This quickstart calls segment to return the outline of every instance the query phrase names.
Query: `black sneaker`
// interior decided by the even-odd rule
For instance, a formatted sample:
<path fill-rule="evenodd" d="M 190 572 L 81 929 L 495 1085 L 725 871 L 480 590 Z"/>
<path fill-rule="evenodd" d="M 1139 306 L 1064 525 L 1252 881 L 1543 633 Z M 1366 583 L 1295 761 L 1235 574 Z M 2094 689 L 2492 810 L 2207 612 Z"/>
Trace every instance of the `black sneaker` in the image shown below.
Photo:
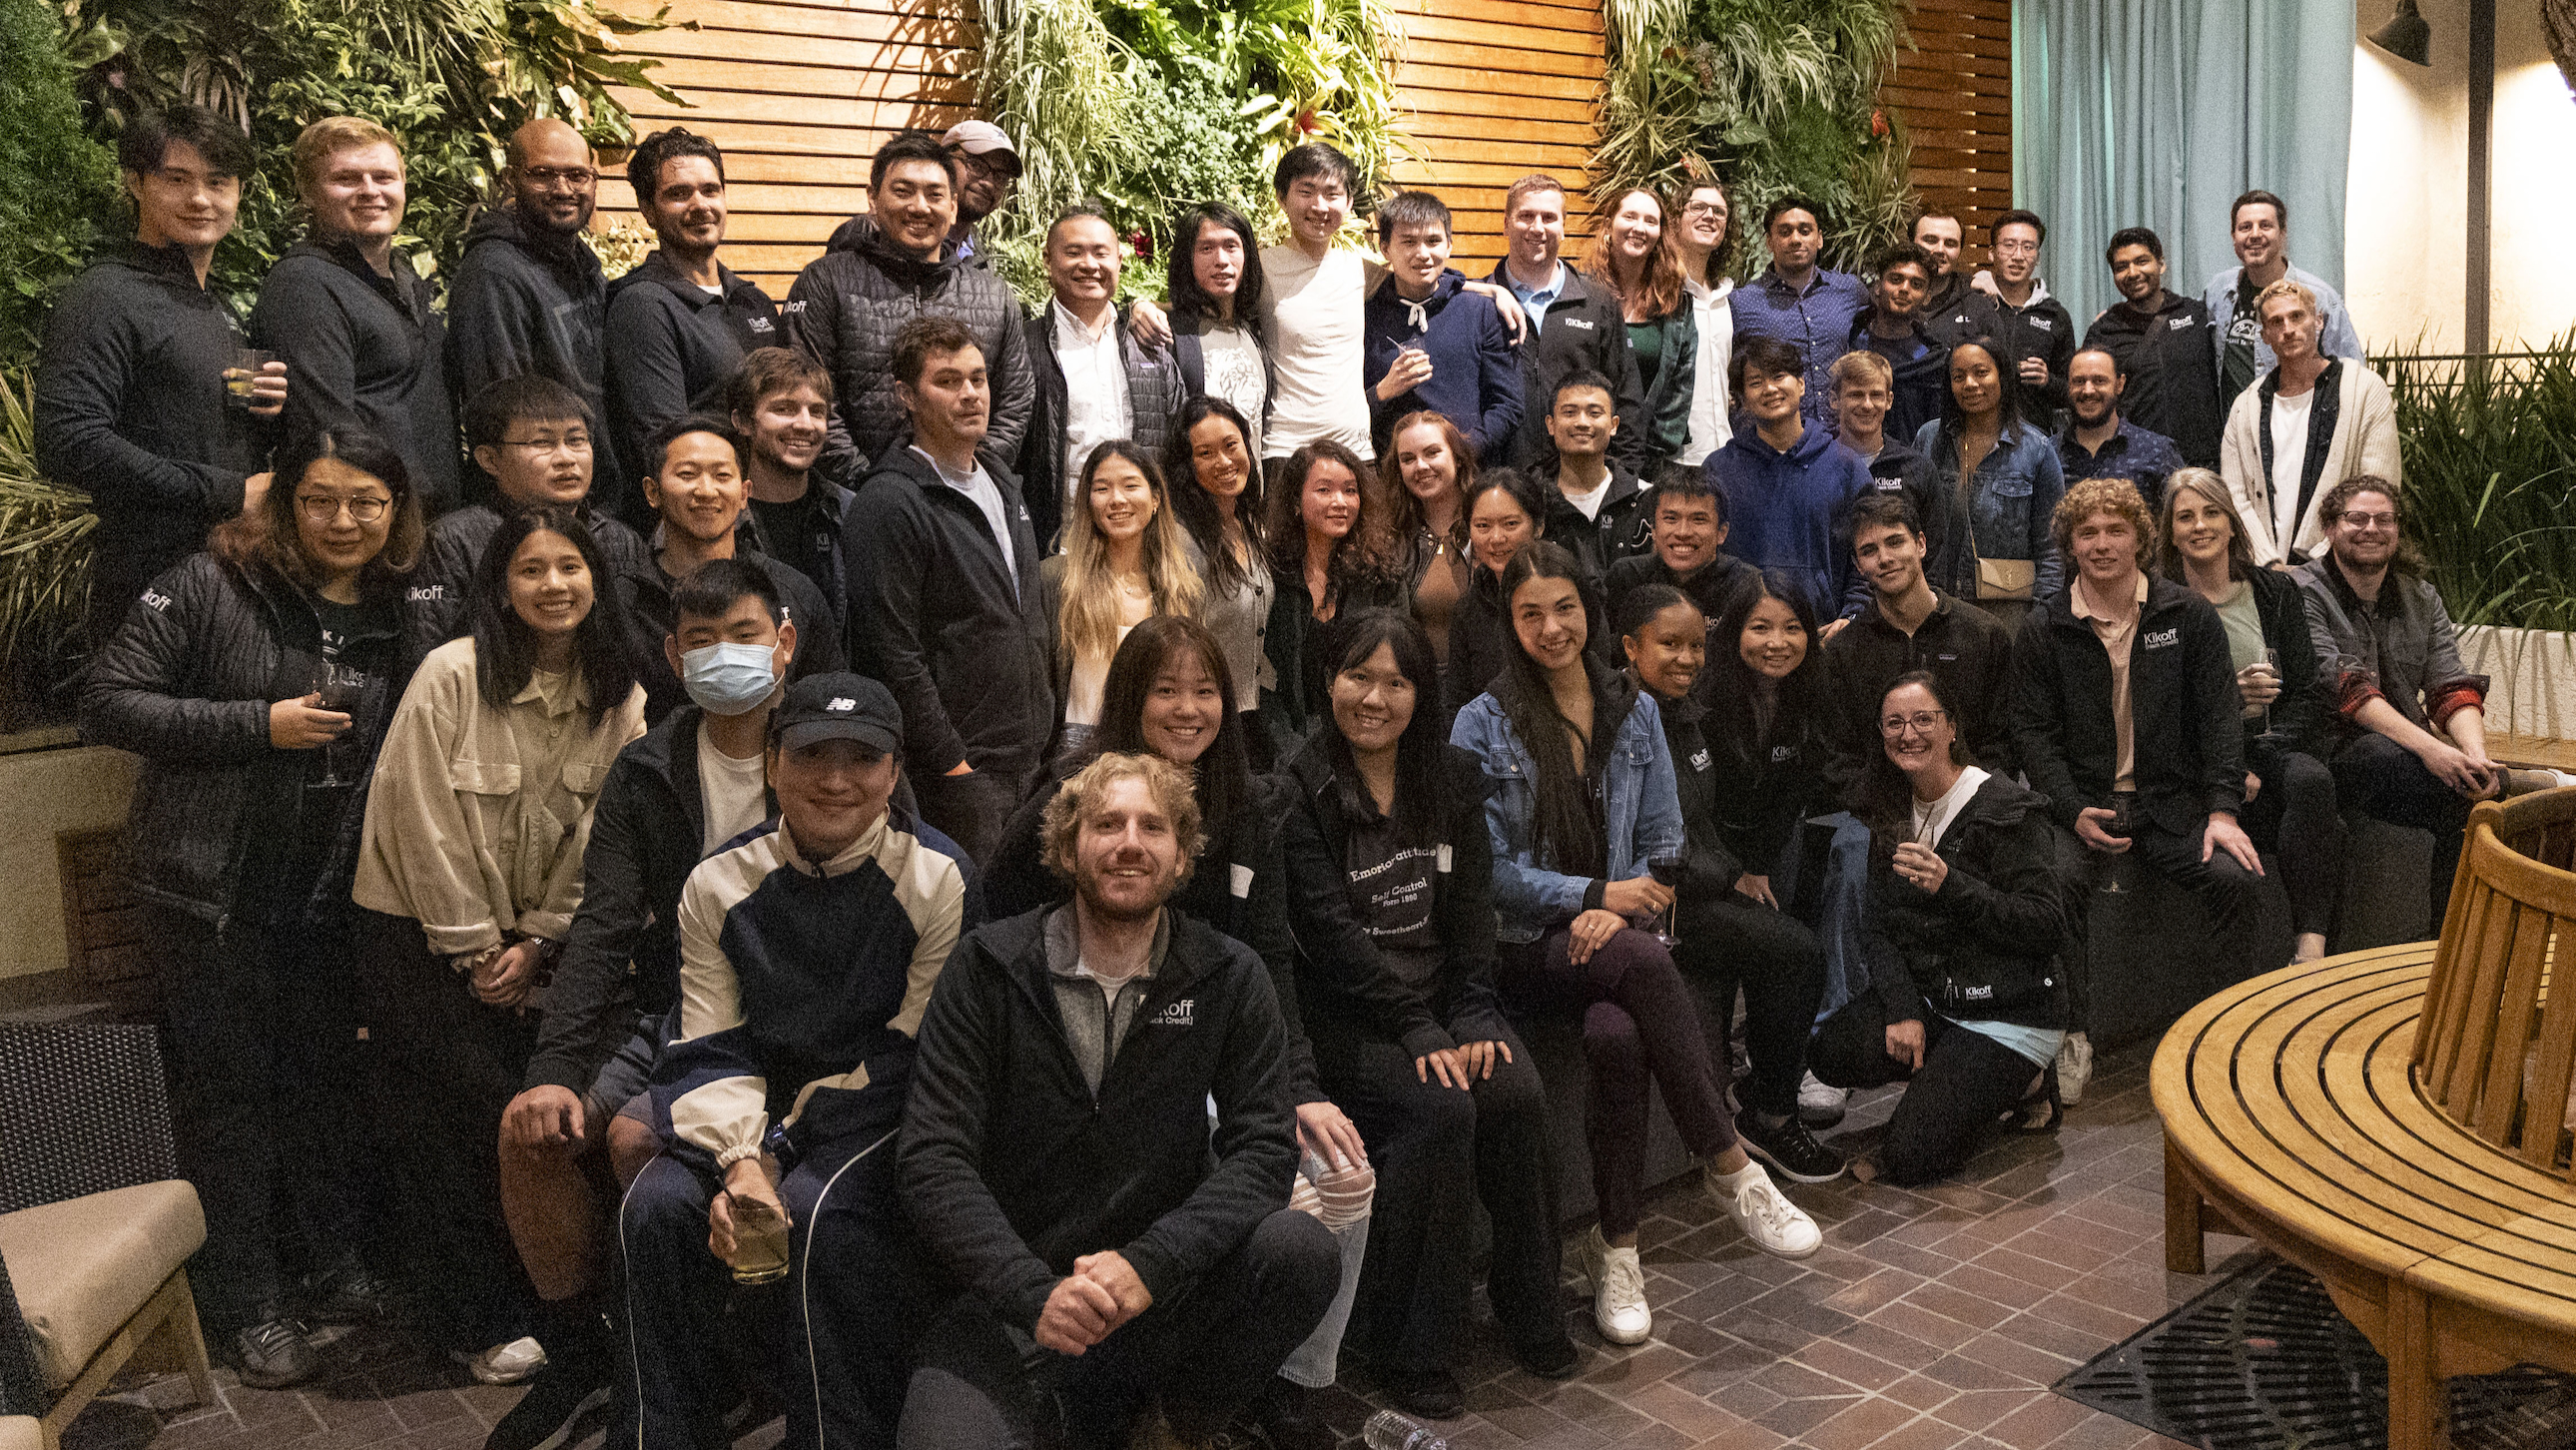
<path fill-rule="evenodd" d="M 361 1265 L 349 1264 L 309 1276 L 304 1282 L 305 1313 L 314 1321 L 332 1325 L 366 1325 L 390 1320 L 395 1291 L 390 1281 Z"/>
<path fill-rule="evenodd" d="M 1537 1377 L 1552 1380 L 1565 1380 L 1574 1376 L 1581 1364 L 1580 1354 L 1570 1337 L 1560 1330 L 1552 1339 L 1530 1344 L 1515 1343 L 1511 1346 L 1513 1357 L 1522 1368 Z"/>
<path fill-rule="evenodd" d="M 1739 1111 L 1734 1121 L 1737 1134 L 1748 1154 L 1782 1178 L 1804 1184 L 1826 1183 L 1840 1178 L 1848 1167 L 1844 1157 L 1821 1144 L 1795 1113 L 1777 1127 L 1764 1127 L 1749 1106 Z"/>
<path fill-rule="evenodd" d="M 260 1389 L 280 1389 L 312 1379 L 319 1367 L 319 1357 L 307 1338 L 308 1326 L 296 1316 L 278 1315 L 236 1331 L 229 1339 L 228 1353 L 243 1385 Z"/>
<path fill-rule="evenodd" d="M 1339 1443 L 1338 1433 L 1308 1412 L 1306 1388 L 1276 1374 L 1257 1398 L 1248 1417 L 1260 1443 L 1274 1450 L 1335 1450 Z"/>
<path fill-rule="evenodd" d="M 1454 1374 L 1442 1369 L 1410 1371 L 1386 1367 L 1378 1370 L 1376 1377 L 1390 1400 L 1405 1413 L 1427 1419 L 1446 1420 L 1456 1418 L 1464 1413 L 1463 1392 Z"/>
<path fill-rule="evenodd" d="M 535 1377 L 518 1403 L 497 1423 L 485 1443 L 485 1450 L 556 1450 L 573 1440 L 584 1418 L 607 1405 L 609 1398 L 608 1363 L 585 1358 L 562 1358 L 549 1363 Z"/>

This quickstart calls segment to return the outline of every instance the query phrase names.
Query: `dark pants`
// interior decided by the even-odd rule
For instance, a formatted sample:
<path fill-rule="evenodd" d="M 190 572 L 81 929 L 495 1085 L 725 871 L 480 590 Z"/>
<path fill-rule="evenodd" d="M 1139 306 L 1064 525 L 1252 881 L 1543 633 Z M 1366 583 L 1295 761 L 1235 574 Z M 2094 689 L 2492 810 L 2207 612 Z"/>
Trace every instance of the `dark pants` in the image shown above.
<path fill-rule="evenodd" d="M 891 1444 L 903 1401 L 919 1301 L 911 1238 L 897 1194 L 895 1128 L 880 1117 L 856 1133 L 836 1131 L 832 1099 L 858 1096 L 821 1089 L 810 1098 L 794 1134 L 802 1154 L 778 1186 L 790 1220 L 790 1267 L 779 1293 L 749 1291 L 734 1305 L 738 1315 L 774 1314 L 786 1364 L 774 1366 L 788 1423 L 785 1445 L 800 1447 L 878 1447 Z M 648 1164 L 619 1209 L 618 1240 L 624 1265 L 632 1395 L 640 1418 L 640 1436 L 621 1431 L 612 1443 L 719 1450 L 732 1443 L 722 1420 L 737 1391 L 725 1307 L 732 1288 L 729 1268 L 708 1250 L 708 1214 L 717 1183 L 667 1153 Z"/>
<path fill-rule="evenodd" d="M 164 1024 L 182 1172 L 197 1187 L 207 1223 L 207 1240 L 190 1265 L 191 1285 L 206 1322 L 225 1333 L 283 1313 L 292 1277 L 356 1260 L 364 1230 L 357 1186 L 364 1178 L 365 1079 L 343 934 L 269 931 L 234 922 L 219 940 L 212 924 L 171 907 L 150 906 L 150 936 L 161 945 Z"/>
<path fill-rule="evenodd" d="M 1026 773 L 981 769 L 959 776 L 906 773 L 913 787 L 921 819 L 956 843 L 980 869 L 1000 848 L 1007 823 L 1026 798 L 1033 779 Z"/>
<path fill-rule="evenodd" d="M 2471 803 L 2433 774 L 2416 755 L 2386 737 L 2373 733 L 2355 736 L 2338 751 L 2331 767 L 2340 798 L 2382 822 L 2431 832 L 2433 848 L 2430 867 L 2430 930 L 2438 936 L 2443 926 Z"/>
<path fill-rule="evenodd" d="M 1835 1086 L 1862 1090 L 1901 1081 L 1909 1084 L 1889 1121 L 1877 1156 L 1885 1178 L 1902 1187 L 1927 1183 L 1949 1174 L 1964 1162 L 1996 1119 L 2023 1098 L 2041 1070 L 2001 1044 L 1928 1011 L 1923 1016 L 1927 1044 L 1921 1069 L 1913 1071 L 1885 1051 L 1886 1014 L 1882 998 L 1871 992 L 1854 999 L 1820 1028 L 1810 1049 L 1810 1065 L 1820 1080 Z M 1878 970 L 1904 970 L 1900 963 L 1876 963 Z"/>
<path fill-rule="evenodd" d="M 1798 1088 L 1806 1068 L 1806 1046 L 1825 987 L 1825 956 L 1816 934 L 1796 918 L 1729 889 L 1717 900 L 1695 898 L 1682 902 L 1675 934 L 1681 942 L 1675 953 L 1683 970 L 1711 985 L 1722 1012 L 1731 1015 L 1739 986 L 1746 1002 L 1748 1046 L 1752 1069 L 1744 1100 L 1756 1111 L 1778 1117 L 1796 1112 Z"/>
<path fill-rule="evenodd" d="M 2276 855 L 2297 933 L 2330 931 L 2341 883 L 2342 847 L 2336 778 L 2319 759 L 2302 752 L 2282 752 L 2269 773 L 2259 773 L 2261 789 L 2240 815 L 2240 823 L 2260 849 Z"/>
<path fill-rule="evenodd" d="M 1466 1092 L 1417 1077 L 1414 1059 L 1399 1042 L 1340 1016 L 1316 1013 L 1308 1021 L 1321 1086 L 1358 1126 L 1377 1176 L 1361 1279 L 1346 1339 L 1368 1360 L 1410 1372 L 1455 1368 L 1464 1342 L 1471 1289 L 1471 1208 L 1481 1200 L 1493 1225 L 1488 1284 L 1497 1319 L 1508 1339 L 1526 1346 L 1551 1341 L 1562 1332 L 1555 1313 L 1559 1252 L 1546 1179 L 1548 1132 L 1544 1091 L 1529 1052 L 1507 1027 L 1502 1038 L 1512 1057 Z"/>
<path fill-rule="evenodd" d="M 1634 1232 L 1641 1220 L 1651 1087 L 1658 1087 L 1687 1148 L 1702 1159 L 1724 1152 L 1737 1142 L 1722 1090 L 1718 1087 L 1695 1003 L 1668 953 L 1652 934 L 1621 929 L 1582 966 L 1569 963 L 1569 930 L 1557 926 L 1535 943 L 1499 944 L 1497 980 L 1503 999 L 1516 1013 L 1581 1014 L 1588 1071 L 1586 1129 L 1601 1231 L 1612 1238 Z"/>
<path fill-rule="evenodd" d="M 507 1231 L 499 1196 L 498 1129 L 503 1111 L 522 1086 L 538 1023 L 538 1015 L 476 1001 L 465 977 L 429 949 L 417 920 L 361 911 L 359 957 L 369 984 L 367 1015 L 379 1055 L 375 1107 L 394 1186 L 394 1222 L 404 1244 L 400 1262 L 430 1320 L 425 1327 L 442 1347 L 477 1351 L 527 1333 L 535 1300 Z"/>
<path fill-rule="evenodd" d="M 2205 863 L 2201 858 L 2205 818 L 2186 835 L 2178 835 L 2156 824 L 2141 807 L 2132 813 L 2129 855 L 2198 896 L 2208 917 L 2210 990 L 2245 979 L 2257 968 L 2258 883 L 2256 876 L 2225 851 L 2213 851 Z M 2090 960 L 2086 951 L 2069 953 L 2070 1031 L 2090 1031 Z M 2106 867 L 2109 858 L 2101 858 L 2095 864 Z"/>
<path fill-rule="evenodd" d="M 1330 1231 L 1309 1214 L 1284 1208 L 1265 1217 L 1246 1242 L 1175 1296 L 1157 1303 L 1076 1358 L 1037 1347 L 1026 1332 L 1004 1325 L 971 1292 L 956 1299 L 925 1333 L 896 1442 L 907 1450 L 1020 1450 L 1041 1445 L 1097 1450 L 1126 1445 L 1129 1421 L 1158 1401 L 1168 1422 L 1186 1438 L 1213 1435 L 1242 1410 L 1321 1320 L 1338 1289 L 1342 1251 Z"/>

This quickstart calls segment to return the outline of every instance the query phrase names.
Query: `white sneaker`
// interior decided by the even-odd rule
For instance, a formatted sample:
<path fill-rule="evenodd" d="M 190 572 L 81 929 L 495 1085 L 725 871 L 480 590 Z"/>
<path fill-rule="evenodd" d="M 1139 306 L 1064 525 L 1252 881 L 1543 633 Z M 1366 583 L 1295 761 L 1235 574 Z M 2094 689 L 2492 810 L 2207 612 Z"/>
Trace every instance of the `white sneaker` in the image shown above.
<path fill-rule="evenodd" d="M 1799 1118 L 1810 1128 L 1824 1128 L 1834 1126 L 1845 1117 L 1849 1089 L 1826 1085 L 1811 1072 L 1806 1072 L 1800 1084 L 1797 1098 Z"/>
<path fill-rule="evenodd" d="M 464 1360 L 471 1373 L 481 1383 L 497 1385 L 515 1385 L 529 1381 L 546 1363 L 546 1355 L 539 1341 L 531 1337 L 522 1337 L 469 1356 L 459 1352 L 457 1357 Z"/>
<path fill-rule="evenodd" d="M 1783 1258 L 1800 1259 L 1816 1253 L 1821 1245 L 1821 1233 L 1811 1217 L 1783 1195 L 1756 1163 L 1749 1178 L 1728 1198 L 1722 1175 L 1710 1171 L 1705 1175 L 1712 1194 L 1726 1207 L 1740 1229 L 1759 1249 Z"/>
<path fill-rule="evenodd" d="M 1597 1225 L 1588 1234 L 1582 1246 L 1585 1271 L 1595 1288 L 1595 1325 L 1606 1341 L 1629 1346 L 1643 1342 L 1651 1335 L 1652 1321 L 1645 1294 L 1639 1252 L 1635 1247 L 1617 1248 L 1609 1246 Z"/>
<path fill-rule="evenodd" d="M 2074 1106 L 2080 1102 L 2092 1071 L 2093 1054 L 2087 1034 L 2079 1031 L 2066 1033 L 2054 1062 L 2058 1075 L 2060 1101 L 2065 1106 Z"/>

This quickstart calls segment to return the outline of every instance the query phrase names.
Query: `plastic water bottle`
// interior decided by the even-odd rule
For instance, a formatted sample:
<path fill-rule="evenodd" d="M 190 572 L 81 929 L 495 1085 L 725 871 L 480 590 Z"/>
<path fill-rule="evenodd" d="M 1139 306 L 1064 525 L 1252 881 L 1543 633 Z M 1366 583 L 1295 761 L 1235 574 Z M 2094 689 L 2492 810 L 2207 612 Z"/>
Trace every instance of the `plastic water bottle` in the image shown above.
<path fill-rule="evenodd" d="M 1365 1421 L 1362 1437 L 1366 1450 L 1448 1450 L 1448 1442 L 1428 1427 L 1394 1410 L 1381 1410 Z"/>

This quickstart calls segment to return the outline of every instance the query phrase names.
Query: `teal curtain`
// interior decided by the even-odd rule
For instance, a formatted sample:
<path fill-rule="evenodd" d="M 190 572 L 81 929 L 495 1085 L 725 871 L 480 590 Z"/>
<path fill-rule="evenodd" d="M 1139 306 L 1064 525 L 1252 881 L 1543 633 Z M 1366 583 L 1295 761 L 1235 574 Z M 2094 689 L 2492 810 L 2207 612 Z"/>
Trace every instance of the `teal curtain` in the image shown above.
<path fill-rule="evenodd" d="M 2214 271 L 2235 265 L 2228 234 L 2230 201 L 2256 186 L 2280 194 L 2290 210 L 2289 259 L 2340 289 L 2355 36 L 2354 0 L 2015 0 L 2013 11 L 2013 177 L 2016 202 L 2047 219 L 2044 279 L 2081 325 L 2119 298 L 2101 254 L 2112 233 L 2127 225 L 2151 226 L 2166 244 L 2168 289 L 2198 297 Z"/>

